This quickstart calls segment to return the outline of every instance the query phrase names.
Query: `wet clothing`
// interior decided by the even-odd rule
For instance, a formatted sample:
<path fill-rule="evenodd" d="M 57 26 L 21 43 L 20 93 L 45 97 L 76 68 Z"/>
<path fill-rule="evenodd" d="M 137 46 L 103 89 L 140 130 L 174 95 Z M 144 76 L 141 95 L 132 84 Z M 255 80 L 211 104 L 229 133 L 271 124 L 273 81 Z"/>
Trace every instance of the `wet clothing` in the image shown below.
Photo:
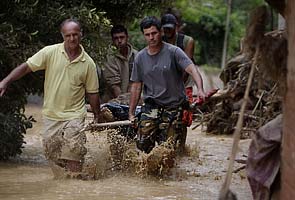
<path fill-rule="evenodd" d="M 172 138 L 171 142 L 174 142 L 174 145 L 177 146 L 177 141 L 181 138 L 183 130 L 182 119 L 183 108 L 180 106 L 177 108 L 168 108 L 157 105 L 151 102 L 145 102 L 144 106 L 142 106 L 140 120 L 138 126 L 138 130 L 137 147 L 144 152 L 148 153 L 152 150 L 156 143 L 160 144 L 163 142 L 167 141 L 168 138 Z"/>
<path fill-rule="evenodd" d="M 192 40 L 193 40 L 193 38 L 187 35 L 179 33 L 176 33 L 176 39 L 174 45 L 175 45 L 179 47 L 184 51 L 187 46 L 189 41 Z M 193 79 L 191 75 L 190 74 L 184 84 L 186 89 L 186 93 L 188 100 L 189 100 L 191 104 L 193 100 L 193 89 L 194 83 Z M 184 119 L 184 125 L 188 127 L 192 124 L 193 113 L 187 110 L 184 112 L 183 121 Z M 164 37 L 164 41 L 168 39 Z"/>
<path fill-rule="evenodd" d="M 132 73 L 131 77 L 131 81 L 143 83 L 143 97 L 144 101 L 148 99 L 152 99 L 157 105 L 173 107 L 178 107 L 186 99 L 183 81 L 182 76 L 183 72 L 188 65 L 192 64 L 192 62 L 183 51 L 179 48 L 173 45 L 164 42 L 161 51 L 154 55 L 148 55 L 147 47 L 139 52 L 135 59 L 135 64 Z"/>
<path fill-rule="evenodd" d="M 103 74 L 106 84 L 106 94 L 109 100 L 114 98 L 110 92 L 109 92 L 112 85 L 115 85 L 120 84 L 120 88 L 122 93 L 127 93 L 128 91 L 131 72 L 134 65 L 134 59 L 137 53 L 137 49 L 136 51 L 129 43 L 128 46 L 128 54 L 127 58 L 120 54 L 118 50 L 114 50 L 113 46 L 109 49 L 109 53 L 107 57 L 107 60 L 103 69 Z"/>
<path fill-rule="evenodd" d="M 46 158 L 56 163 L 60 163 L 63 159 L 83 162 L 84 156 L 87 151 L 84 145 L 86 142 L 86 137 L 85 133 L 80 131 L 83 127 L 84 119 L 76 119 L 68 121 L 57 121 L 44 118 L 44 123 L 43 144 L 45 150 L 45 154 Z"/>
<path fill-rule="evenodd" d="M 193 63 L 180 48 L 164 42 L 162 48 L 156 55 L 149 55 L 147 48 L 144 49 L 139 52 L 135 59 L 135 63 L 133 71 L 132 70 L 131 80 L 135 82 L 143 82 L 143 93 L 144 105 L 142 108 L 142 112 L 139 121 L 137 143 L 137 147 L 148 154 L 155 145 L 156 141 L 159 145 L 169 137 L 171 137 L 176 144 L 179 137 L 182 133 L 182 113 L 183 107 L 187 101 L 186 102 L 185 90 L 182 77 L 183 72 L 187 66 Z"/>
<path fill-rule="evenodd" d="M 84 119 L 86 116 L 85 97 L 85 93 L 98 93 L 98 80 L 96 66 L 92 59 L 84 50 L 81 45 L 81 54 L 71 62 L 64 48 L 64 43 L 61 43 L 45 47 L 28 59 L 27 63 L 32 71 L 45 70 L 44 95 L 43 116 L 44 114 L 45 129 L 43 135 L 43 144 L 46 157 L 57 164 L 62 160 L 70 160 L 83 162 L 83 158 L 87 151 L 84 145 L 86 141 L 84 132 L 80 132 L 83 126 Z"/>
<path fill-rule="evenodd" d="M 254 200 L 269 200 L 274 188 L 272 186 L 276 185 L 275 180 L 278 180 L 281 161 L 280 163 L 281 158 L 280 154 L 281 150 L 282 134 L 282 115 L 278 115 L 277 117 L 262 127 L 255 133 L 250 145 L 246 168 L 249 184 L 251 188 L 252 194 Z"/>
<path fill-rule="evenodd" d="M 71 120 L 74 119 L 86 117 L 85 98 L 85 92 L 90 93 L 98 93 L 98 79 L 95 64 L 89 55 L 84 50 L 81 45 L 82 52 L 74 61 L 70 61 L 64 48 L 64 43 L 61 43 L 45 47 L 31 57 L 26 62 L 32 71 L 45 70 L 44 95 L 43 115 L 48 119 L 59 121 Z"/>

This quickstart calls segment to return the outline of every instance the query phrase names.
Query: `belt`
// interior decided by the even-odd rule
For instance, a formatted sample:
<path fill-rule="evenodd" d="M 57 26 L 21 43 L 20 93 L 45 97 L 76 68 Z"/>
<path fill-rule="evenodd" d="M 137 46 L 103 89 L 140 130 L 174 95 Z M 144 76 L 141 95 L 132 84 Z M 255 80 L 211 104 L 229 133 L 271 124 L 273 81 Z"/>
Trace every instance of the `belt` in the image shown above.
<path fill-rule="evenodd" d="M 145 99 L 144 102 L 144 106 L 154 109 L 160 109 L 169 110 L 167 111 L 171 110 L 175 110 L 179 108 L 179 107 L 184 108 L 186 107 L 187 101 L 185 100 L 183 100 L 181 104 L 177 106 L 168 106 L 157 104 L 153 99 L 149 98 L 147 99 Z"/>

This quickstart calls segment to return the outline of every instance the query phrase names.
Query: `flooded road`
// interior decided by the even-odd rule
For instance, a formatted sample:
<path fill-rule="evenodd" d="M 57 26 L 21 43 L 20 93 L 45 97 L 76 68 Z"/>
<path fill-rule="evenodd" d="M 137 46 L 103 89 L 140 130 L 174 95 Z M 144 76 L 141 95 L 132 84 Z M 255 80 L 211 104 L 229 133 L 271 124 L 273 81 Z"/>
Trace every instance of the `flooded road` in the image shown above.
<path fill-rule="evenodd" d="M 110 199 L 127 200 L 131 199 L 142 200 L 149 199 L 162 200 L 185 199 L 205 200 L 218 199 L 218 195 L 227 169 L 229 152 L 231 151 L 232 140 L 231 137 L 225 136 L 207 135 L 199 129 L 189 131 L 187 141 L 191 151 L 189 156 L 178 157 L 175 168 L 172 171 L 171 176 L 162 179 L 154 177 L 148 178 L 142 178 L 137 175 L 130 173 L 109 173 L 98 180 L 87 181 L 70 179 L 60 180 L 54 179 L 52 172 L 43 154 L 40 133 L 42 129 L 41 105 L 32 103 L 27 106 L 26 111 L 27 115 L 32 115 L 37 121 L 32 129 L 29 129 L 25 137 L 26 143 L 23 150 L 23 154 L 16 158 L 8 162 L 0 162 L 0 199 L 3 200 L 76 200 L 84 199 L 95 200 L 99 199 L 106 200 Z M 233 178 L 231 188 L 237 195 L 239 200 L 247 200 L 251 199 L 251 194 L 244 169 L 236 170 L 244 165 L 236 162 L 234 168 L 237 172 L 233 174 Z M 250 140 L 243 140 L 239 143 L 241 148 L 238 156 L 238 160 L 245 160 Z M 99 156 L 101 161 L 108 162 L 100 154 Z"/>

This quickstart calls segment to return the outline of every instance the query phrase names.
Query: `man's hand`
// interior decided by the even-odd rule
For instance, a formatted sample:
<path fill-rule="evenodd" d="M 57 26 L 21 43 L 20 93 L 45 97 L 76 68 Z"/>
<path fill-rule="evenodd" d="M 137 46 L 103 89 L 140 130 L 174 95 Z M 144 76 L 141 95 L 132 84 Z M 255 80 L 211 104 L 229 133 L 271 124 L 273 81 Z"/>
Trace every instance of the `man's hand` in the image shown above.
<path fill-rule="evenodd" d="M 202 90 L 201 90 L 199 91 L 198 92 L 198 97 L 204 100 L 204 102 L 207 97 L 206 93 Z"/>
<path fill-rule="evenodd" d="M 133 128 L 136 128 L 137 124 L 135 114 L 136 107 L 140 98 L 142 89 L 142 82 L 132 82 L 130 90 L 131 93 L 129 107 L 129 119 L 133 125 Z"/>
<path fill-rule="evenodd" d="M 206 94 L 202 91 L 200 91 L 198 92 L 198 96 L 193 102 L 191 106 L 191 108 L 195 107 L 197 105 L 202 105 L 205 101 L 206 100 L 216 93 L 219 89 L 214 89 L 210 91 Z"/>
<path fill-rule="evenodd" d="M 209 98 L 214 95 L 214 94 L 218 92 L 219 88 L 215 89 L 213 89 L 210 91 L 206 93 L 205 92 L 201 90 L 202 91 L 198 91 L 198 97 L 204 100 L 208 99 Z"/>
<path fill-rule="evenodd" d="M 136 129 L 138 124 L 137 125 L 138 120 L 135 116 L 134 114 L 129 114 L 129 120 L 131 123 L 130 127 L 131 125 L 131 127 Z"/>
<path fill-rule="evenodd" d="M 6 77 L 0 82 L 0 96 L 3 96 L 6 90 L 8 85 L 12 82 L 19 79 L 25 75 L 31 72 L 32 71 L 29 67 L 27 63 L 23 63 L 17 67 Z"/>
<path fill-rule="evenodd" d="M 7 81 L 6 82 L 4 78 L 0 83 L 0 97 L 2 97 L 6 91 L 6 90 L 8 86 L 8 82 Z"/>
<path fill-rule="evenodd" d="M 1 98 L 4 94 L 7 88 L 7 85 L 5 81 L 1 81 L 0 84 L 0 96 Z"/>
<path fill-rule="evenodd" d="M 136 119 L 134 114 L 130 114 L 129 112 L 129 120 L 133 123 L 135 120 Z"/>

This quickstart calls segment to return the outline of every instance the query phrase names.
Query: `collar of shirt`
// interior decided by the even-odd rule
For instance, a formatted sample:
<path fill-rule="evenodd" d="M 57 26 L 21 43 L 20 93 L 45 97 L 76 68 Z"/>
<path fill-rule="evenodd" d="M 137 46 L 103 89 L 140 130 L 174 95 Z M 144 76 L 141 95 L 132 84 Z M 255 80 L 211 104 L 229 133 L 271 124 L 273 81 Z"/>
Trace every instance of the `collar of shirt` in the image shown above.
<path fill-rule="evenodd" d="M 72 63 L 82 61 L 80 62 L 84 62 L 86 61 L 85 56 L 85 51 L 82 45 L 80 43 L 81 52 L 79 56 L 72 61 L 70 62 Z M 61 51 L 65 56 L 69 61 L 69 58 L 66 52 L 64 47 L 64 43 L 63 42 L 60 49 Z"/>
<path fill-rule="evenodd" d="M 120 54 L 119 49 L 114 46 L 115 45 L 110 45 L 110 49 L 109 47 L 111 53 L 115 54 L 113 55 L 121 59 L 125 60 L 129 60 L 132 56 L 134 53 L 134 51 L 132 51 L 133 48 L 131 44 L 129 43 L 127 43 L 128 51 L 128 53 L 127 58 Z"/>

